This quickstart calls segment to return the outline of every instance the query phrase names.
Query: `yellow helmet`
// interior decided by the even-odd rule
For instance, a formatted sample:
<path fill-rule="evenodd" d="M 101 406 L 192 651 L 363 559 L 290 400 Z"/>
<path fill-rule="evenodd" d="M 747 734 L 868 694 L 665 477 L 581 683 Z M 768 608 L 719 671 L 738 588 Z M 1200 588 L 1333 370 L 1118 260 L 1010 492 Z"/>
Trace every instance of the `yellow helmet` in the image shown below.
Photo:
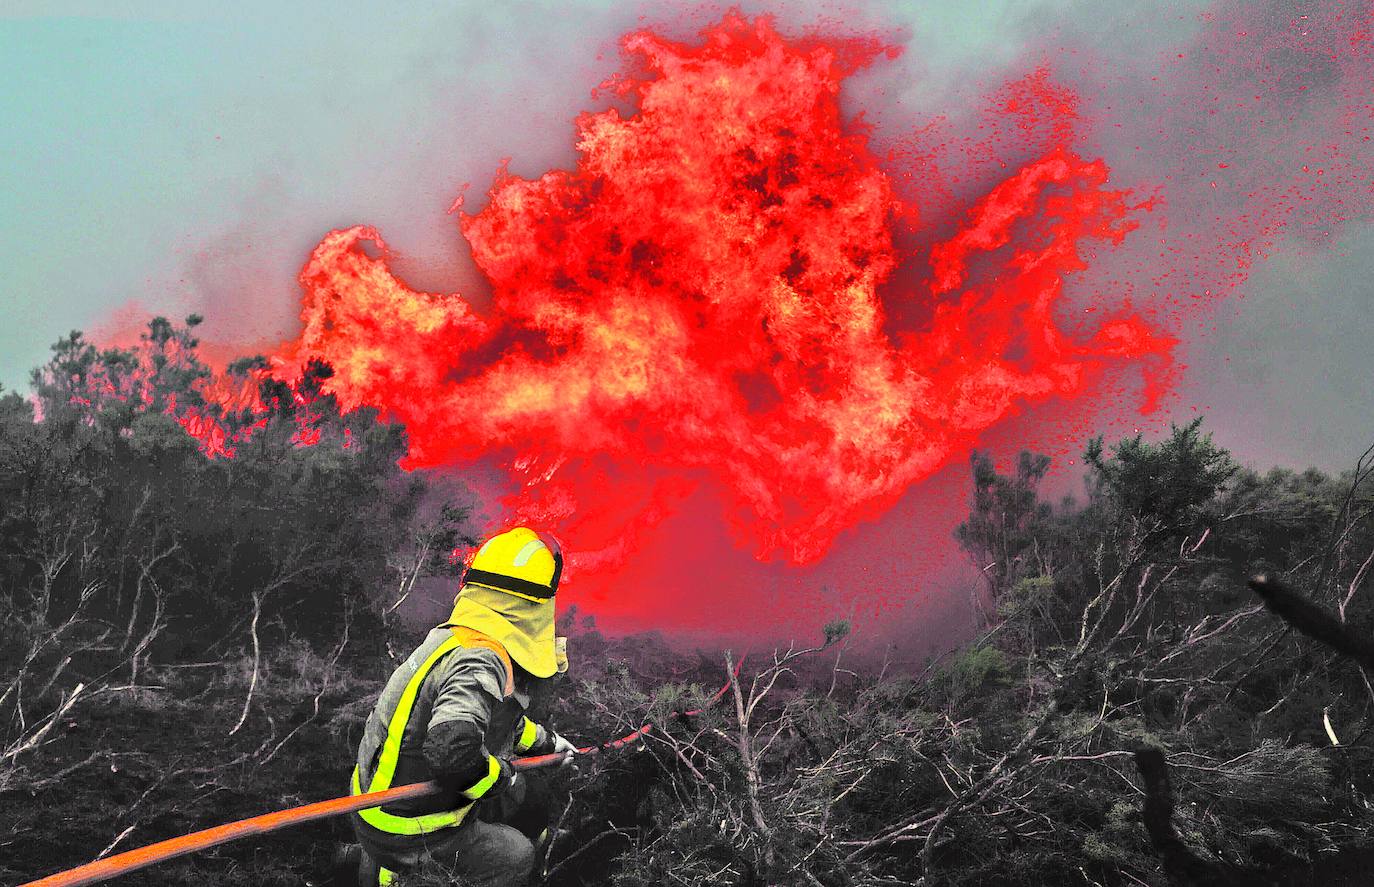
<path fill-rule="evenodd" d="M 561 549 L 553 538 L 524 527 L 517 527 L 490 539 L 476 552 L 464 578 L 447 626 L 464 626 L 486 634 L 501 644 L 517 664 L 536 677 L 547 678 L 556 673 L 559 665 L 554 632 L 555 596 L 563 565 Z"/>

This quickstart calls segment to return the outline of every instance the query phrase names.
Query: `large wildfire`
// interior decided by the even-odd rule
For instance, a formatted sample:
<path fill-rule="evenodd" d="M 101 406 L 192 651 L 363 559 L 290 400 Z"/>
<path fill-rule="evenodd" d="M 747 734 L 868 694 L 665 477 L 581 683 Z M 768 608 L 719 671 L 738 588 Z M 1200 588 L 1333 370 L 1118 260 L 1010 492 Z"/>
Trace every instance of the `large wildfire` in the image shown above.
<path fill-rule="evenodd" d="M 330 233 L 301 272 L 304 330 L 288 352 L 293 362 L 319 357 L 335 368 L 332 388 L 345 404 L 379 404 L 411 431 L 410 467 L 460 464 L 500 451 L 523 482 L 512 517 L 553 524 L 575 536 L 586 509 L 626 512 L 624 520 L 651 519 L 637 504 L 682 496 L 681 484 L 711 483 L 728 496 L 727 510 L 737 535 L 760 555 L 810 562 L 824 553 L 838 531 L 882 512 L 896 497 L 949 460 L 964 458 L 980 433 L 1028 399 L 1085 397 L 1107 366 L 1147 356 L 1167 358 L 1170 342 L 1135 315 L 1111 317 L 1089 335 L 1069 335 L 1055 320 L 1064 276 L 1083 267 L 1081 248 L 1089 239 L 1118 243 L 1141 211 L 1124 192 L 1106 187 L 1108 169 L 1057 143 L 981 197 L 927 257 L 929 272 L 916 288 L 887 297 L 925 302 L 934 312 L 925 330 L 893 330 L 879 292 L 903 258 L 893 246 L 893 225 L 919 218 L 920 208 L 898 198 L 863 129 L 845 122 L 837 101 L 844 79 L 890 49 L 874 41 L 784 40 L 769 22 L 730 17 L 692 46 L 638 32 L 623 42 L 646 70 L 613 83 L 639 110 L 626 117 L 615 109 L 579 118 L 579 166 L 531 181 L 500 175 L 485 209 L 460 221 L 476 262 L 493 284 L 493 304 L 480 314 L 458 294 L 415 293 L 388 270 L 382 237 L 364 226 Z M 1028 82 L 1023 99 L 1033 104 L 1046 99 Z M 608 508 L 607 496 L 636 503 L 629 509 Z M 1037 108 L 1029 113 L 1073 114 L 1070 107 Z"/>
<path fill-rule="evenodd" d="M 688 43 L 643 30 L 622 38 L 629 69 L 606 84 L 616 107 L 577 118 L 577 167 L 528 180 L 499 171 L 484 208 L 458 221 L 493 295 L 480 307 L 457 293 L 416 292 L 393 273 L 383 235 L 364 225 L 328 233 L 300 271 L 302 330 L 258 374 L 293 382 L 312 359 L 334 368 L 324 387 L 346 408 L 369 404 L 409 429 L 408 468 L 460 468 L 478 462 L 501 465 L 513 484 L 497 522 L 533 522 L 562 536 L 577 568 L 613 568 L 688 500 L 715 502 L 736 546 L 760 559 L 805 566 L 823 558 L 843 531 L 880 518 L 913 486 L 968 453 L 1013 416 L 1049 406 L 1084 417 L 1152 412 L 1170 394 L 1180 370 L 1173 354 L 1188 311 L 1237 281 L 1312 193 L 1262 170 L 1263 183 L 1236 179 L 1240 143 L 1191 148 L 1209 174 L 1182 184 L 1168 175 L 1121 184 L 1087 145 L 1110 145 L 1105 115 L 1042 67 L 1002 85 L 977 120 L 978 134 L 948 139 L 933 125 L 883 151 L 869 126 L 840 107 L 847 78 L 897 56 L 898 48 L 876 37 L 782 36 L 772 21 L 730 14 Z M 1170 189 L 1215 191 L 1218 180 L 1245 193 L 1226 218 L 1173 221 Z M 1210 99 L 1238 134 L 1249 119 L 1229 99 L 1253 92 L 1255 108 L 1286 101 L 1293 84 L 1229 83 L 1219 72 Z M 1352 32 L 1337 19 L 1329 26 L 1349 38 L 1333 50 L 1305 32 L 1288 47 L 1337 66 L 1368 65 L 1368 32 Z M 1252 48 L 1220 50 L 1214 70 L 1263 65 L 1281 24 Z M 199 414 L 183 420 L 213 456 L 233 453 L 214 422 Z M 252 394 L 221 380 L 206 389 L 211 400 L 251 410 Z M 1368 141 L 1367 121 L 1348 114 L 1344 142 Z M 1337 177 L 1338 158 L 1312 175 Z M 1229 18 L 1210 33 L 1237 33 Z"/>

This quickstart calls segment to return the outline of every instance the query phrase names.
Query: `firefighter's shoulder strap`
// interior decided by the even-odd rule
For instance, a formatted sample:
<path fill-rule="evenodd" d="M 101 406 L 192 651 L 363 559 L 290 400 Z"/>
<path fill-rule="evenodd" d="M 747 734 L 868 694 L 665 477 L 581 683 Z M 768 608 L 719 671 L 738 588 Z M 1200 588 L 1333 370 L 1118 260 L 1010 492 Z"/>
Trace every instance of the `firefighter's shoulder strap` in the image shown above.
<path fill-rule="evenodd" d="M 513 665 L 510 655 L 500 643 L 486 634 L 466 626 L 451 626 L 450 630 L 461 646 L 469 648 L 478 647 L 489 649 L 496 653 L 501 660 L 505 668 L 506 680 L 503 693 L 508 697 L 514 693 L 515 685 Z"/>

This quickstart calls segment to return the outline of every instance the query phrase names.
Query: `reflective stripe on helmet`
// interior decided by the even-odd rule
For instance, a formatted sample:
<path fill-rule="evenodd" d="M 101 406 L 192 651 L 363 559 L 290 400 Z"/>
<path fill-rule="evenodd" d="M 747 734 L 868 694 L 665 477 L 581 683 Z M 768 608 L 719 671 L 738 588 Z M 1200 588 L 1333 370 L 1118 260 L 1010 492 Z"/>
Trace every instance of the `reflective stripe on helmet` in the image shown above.
<path fill-rule="evenodd" d="M 513 560 L 513 566 L 525 566 L 532 555 L 541 548 L 547 548 L 542 539 L 534 539 L 527 543 L 516 555 Z"/>

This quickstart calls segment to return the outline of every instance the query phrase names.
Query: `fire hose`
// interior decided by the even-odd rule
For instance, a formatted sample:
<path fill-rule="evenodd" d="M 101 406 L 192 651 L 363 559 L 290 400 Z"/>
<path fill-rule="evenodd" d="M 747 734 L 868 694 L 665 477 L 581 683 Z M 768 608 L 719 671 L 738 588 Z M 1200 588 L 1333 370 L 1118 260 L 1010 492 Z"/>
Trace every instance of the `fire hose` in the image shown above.
<path fill-rule="evenodd" d="M 244 838 L 271 833 L 288 827 L 396 802 L 433 796 L 445 791 L 436 782 L 424 782 L 404 785 L 376 792 L 342 797 L 286 809 L 214 827 L 131 850 L 23 884 L 18 887 L 75 887 L 102 882 L 159 863 Z M 587 756 L 620 749 L 643 738 L 654 728 L 648 723 L 620 738 L 576 750 L 576 756 Z M 567 751 L 519 758 L 510 761 L 514 770 L 521 772 L 545 768 L 561 764 L 571 756 Z M 720 699 L 731 686 L 727 681 L 702 708 L 674 714 L 693 717 Z"/>

